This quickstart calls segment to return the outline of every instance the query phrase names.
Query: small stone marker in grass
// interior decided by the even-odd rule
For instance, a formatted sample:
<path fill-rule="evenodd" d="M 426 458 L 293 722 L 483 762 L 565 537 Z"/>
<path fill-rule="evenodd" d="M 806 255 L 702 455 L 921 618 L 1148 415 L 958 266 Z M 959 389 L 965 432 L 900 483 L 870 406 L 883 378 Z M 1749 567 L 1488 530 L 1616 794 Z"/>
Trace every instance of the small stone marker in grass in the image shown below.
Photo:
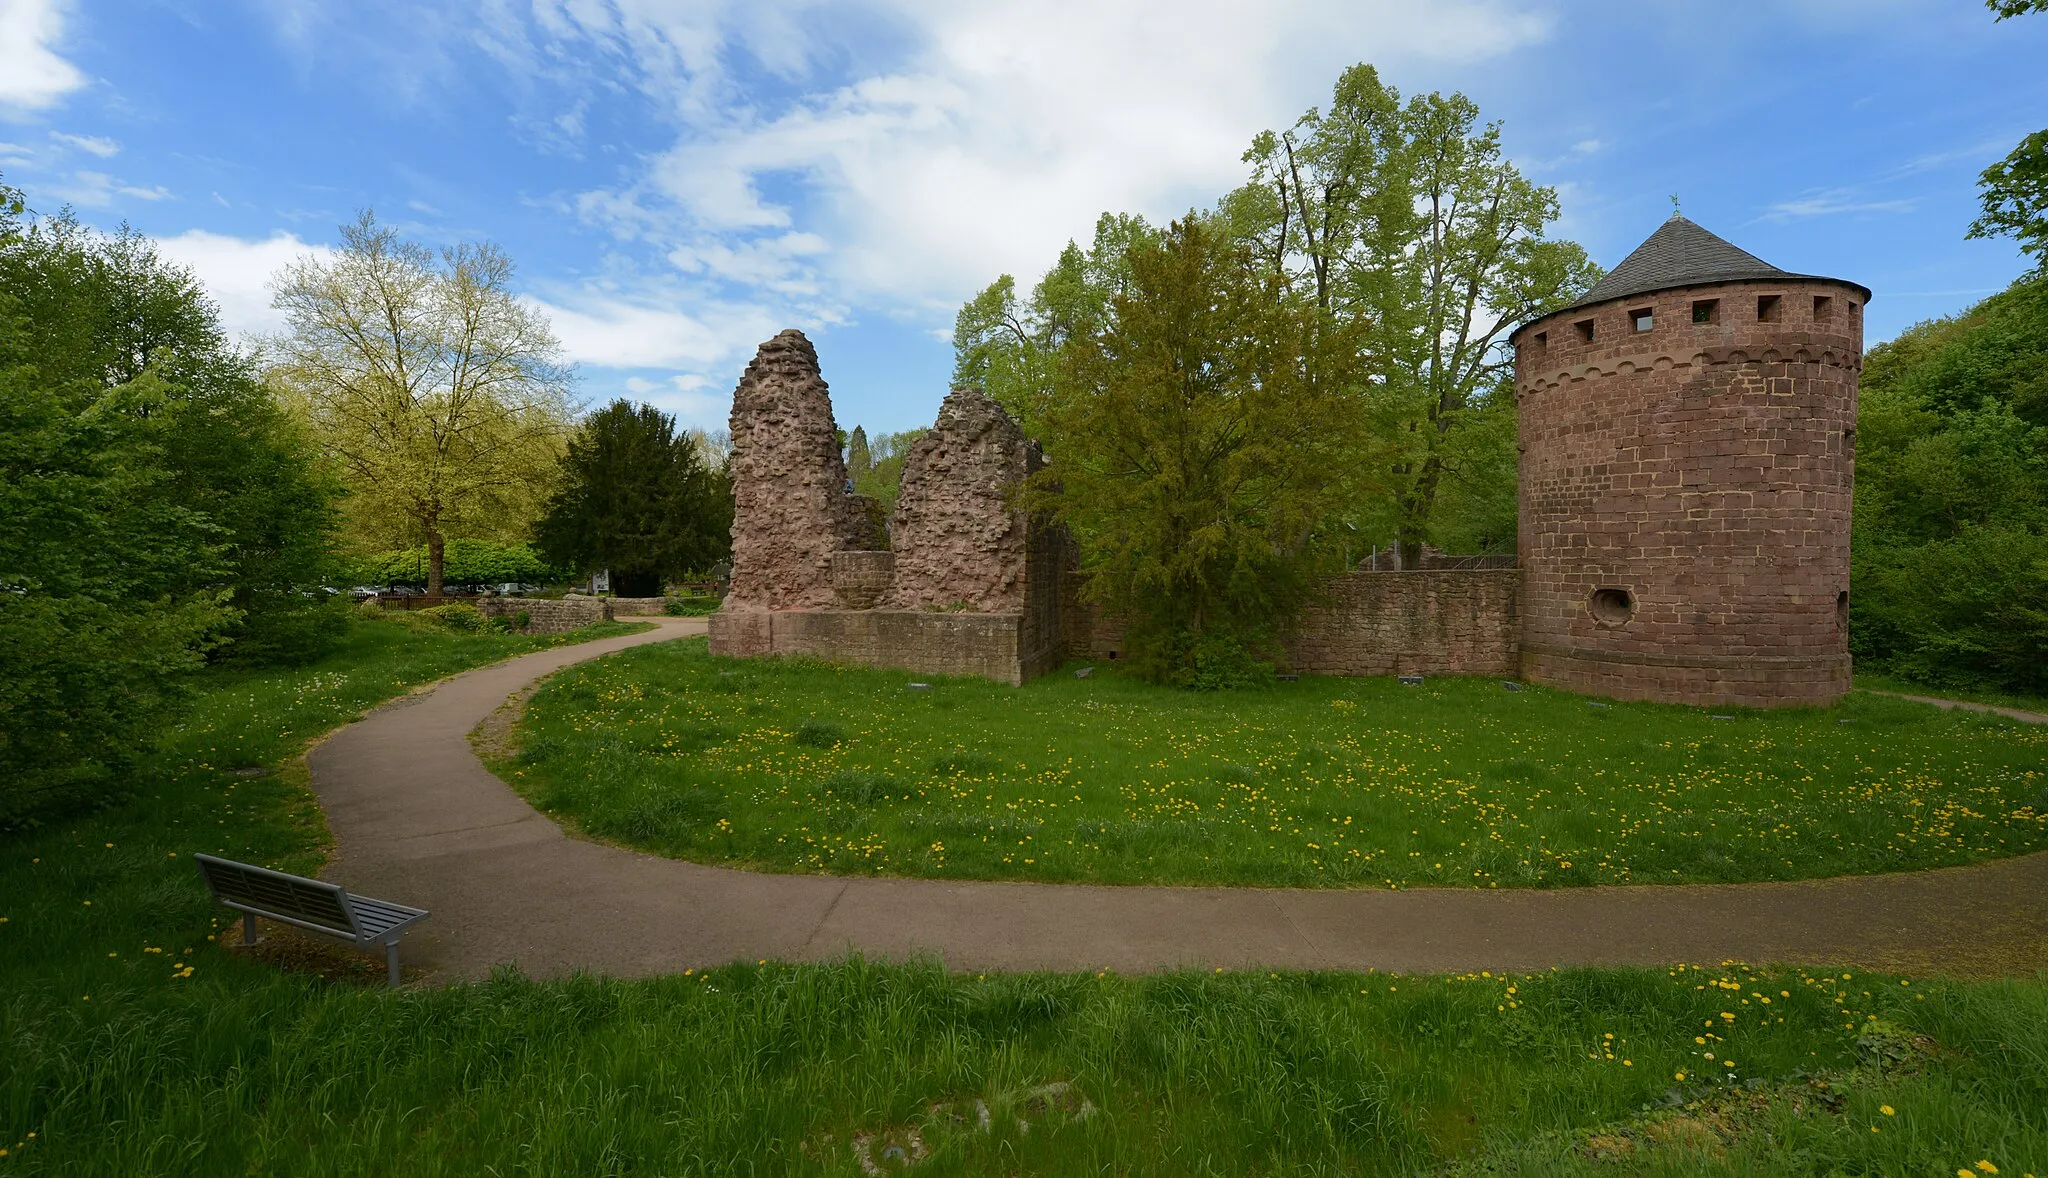
<path fill-rule="evenodd" d="M 1732 720 L 1736 717 L 1732 715 L 1722 714 L 1710 714 L 1709 718 L 1713 720 Z"/>
<path fill-rule="evenodd" d="M 1297 674 L 1277 674 L 1276 679 L 1280 682 L 1298 682 L 1301 677 Z"/>
<path fill-rule="evenodd" d="M 927 691 L 931 689 L 930 683 L 911 683 L 907 685 L 910 691 Z"/>
<path fill-rule="evenodd" d="M 1418 686 L 1423 684 L 1425 677 L 1421 675 L 1402 675 L 1397 677 L 1399 684 L 1409 686 Z"/>
<path fill-rule="evenodd" d="M 1091 666 L 1077 669 L 1074 676 L 1078 679 L 1084 679 L 1090 677 L 1095 669 Z"/>
<path fill-rule="evenodd" d="M 1502 685 L 1504 689 L 1510 692 L 1520 692 L 1524 690 L 1523 685 L 1515 681 L 1503 681 Z"/>
<path fill-rule="evenodd" d="M 1588 705 L 1590 708 L 1603 709 L 1607 709 L 1612 706 L 1608 703 L 1593 701 L 1589 701 Z"/>

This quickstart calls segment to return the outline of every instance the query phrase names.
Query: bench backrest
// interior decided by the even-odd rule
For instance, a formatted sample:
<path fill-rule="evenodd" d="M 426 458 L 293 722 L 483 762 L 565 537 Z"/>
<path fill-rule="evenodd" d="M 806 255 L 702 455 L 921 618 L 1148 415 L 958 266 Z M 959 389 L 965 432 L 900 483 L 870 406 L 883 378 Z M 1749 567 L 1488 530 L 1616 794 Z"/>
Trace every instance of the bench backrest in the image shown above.
<path fill-rule="evenodd" d="M 341 886 L 202 854 L 193 855 L 217 901 L 232 907 L 249 909 L 353 936 L 356 932 L 356 921 Z"/>

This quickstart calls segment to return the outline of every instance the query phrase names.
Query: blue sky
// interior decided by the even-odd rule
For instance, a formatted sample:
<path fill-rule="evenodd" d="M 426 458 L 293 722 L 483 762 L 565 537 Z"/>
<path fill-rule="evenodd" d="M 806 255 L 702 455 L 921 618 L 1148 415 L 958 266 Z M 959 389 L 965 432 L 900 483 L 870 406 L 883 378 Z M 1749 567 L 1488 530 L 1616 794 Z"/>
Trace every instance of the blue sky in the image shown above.
<path fill-rule="evenodd" d="M 1965 242 L 1979 171 L 2048 118 L 2048 15 L 1996 22 L 1976 0 L 1725 0 L 1721 3 L 1349 0 L 1218 2 L 895 0 L 855 3 L 620 0 L 364 0 L 0 0 L 0 175 L 45 212 L 70 202 L 88 224 L 131 223 L 199 273 L 238 332 L 274 327 L 264 283 L 282 262 L 335 240 L 335 227 L 363 206 L 429 243 L 491 237 L 518 261 L 521 294 L 548 308 L 590 400 L 625 394 L 665 405 L 693 425 L 721 427 L 732 387 L 758 342 L 790 325 L 816 340 L 842 425 L 894 431 L 928 423 L 945 391 L 953 310 L 1005 270 L 1028 284 L 1105 209 L 1169 218 L 1240 183 L 1246 142 L 1323 101 L 1344 66 L 1370 60 L 1401 90 L 1463 90 L 1501 123 L 1510 153 L 1532 177 L 1561 191 L 1563 234 L 1611 266 L 1658 225 L 1677 193 L 1688 216 L 1778 266 L 1868 284 L 1872 341 L 1998 290 L 2026 267 L 2013 242 Z"/>

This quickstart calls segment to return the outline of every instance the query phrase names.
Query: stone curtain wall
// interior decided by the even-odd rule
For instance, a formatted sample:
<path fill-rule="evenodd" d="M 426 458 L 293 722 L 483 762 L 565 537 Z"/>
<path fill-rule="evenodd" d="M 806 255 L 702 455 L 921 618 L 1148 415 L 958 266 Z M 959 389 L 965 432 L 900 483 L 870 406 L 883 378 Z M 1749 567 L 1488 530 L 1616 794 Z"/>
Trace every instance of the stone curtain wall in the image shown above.
<path fill-rule="evenodd" d="M 762 345 L 735 390 L 730 419 L 735 512 L 731 584 L 727 604 L 739 608 L 830 608 L 835 602 L 831 574 L 831 554 L 860 540 L 867 521 L 850 504 L 829 395 L 813 346 L 801 332 L 787 329 Z"/>
<path fill-rule="evenodd" d="M 665 616 L 667 597 L 636 598 L 612 597 L 607 599 L 611 607 L 611 615 L 614 619 L 627 616 Z"/>
<path fill-rule="evenodd" d="M 1519 673 L 1517 609 L 1518 573 L 1513 569 L 1392 571 L 1378 572 L 1363 567 L 1329 582 L 1326 602 L 1303 613 L 1296 635 L 1284 644 L 1285 669 L 1302 673 L 1341 675 L 1437 674 L 1515 676 Z M 1124 622 L 1080 604 L 1068 651 L 1073 657 L 1111 659 L 1124 655 Z"/>
<path fill-rule="evenodd" d="M 1850 689 L 1846 615 L 1862 292 L 1841 282 L 1789 277 L 1673 289 L 1559 313 L 1518 330 L 1516 367 L 1521 446 L 1520 543 L 1523 673 L 1533 681 L 1622 698 L 1756 706 L 1830 703 Z M 1635 331 L 1635 311 L 1652 311 L 1652 330 Z"/>
<path fill-rule="evenodd" d="M 487 617 L 514 620 L 523 612 L 528 616 L 528 623 L 521 632 L 537 634 L 566 632 L 599 622 L 613 619 L 611 604 L 607 599 L 591 597 L 571 597 L 559 600 L 493 597 L 476 599 L 475 606 Z"/>
<path fill-rule="evenodd" d="M 1357 571 L 1329 582 L 1327 602 L 1304 613 L 1296 636 L 1285 644 L 1292 670 L 1303 673 L 1346 675 L 1430 674 L 1514 676 L 1519 672 L 1516 606 L 1518 575 L 1514 570 L 1487 569 L 1466 571 L 1428 570 L 1397 572 Z"/>
<path fill-rule="evenodd" d="M 1030 520 L 1012 500 L 1018 485 L 1036 465 L 1036 452 L 1006 412 L 979 389 L 954 389 L 942 404 L 934 428 L 913 445 L 902 470 L 901 488 L 890 528 L 890 550 L 895 554 L 893 587 L 885 602 L 893 608 L 968 608 L 985 614 L 1023 610 Z"/>

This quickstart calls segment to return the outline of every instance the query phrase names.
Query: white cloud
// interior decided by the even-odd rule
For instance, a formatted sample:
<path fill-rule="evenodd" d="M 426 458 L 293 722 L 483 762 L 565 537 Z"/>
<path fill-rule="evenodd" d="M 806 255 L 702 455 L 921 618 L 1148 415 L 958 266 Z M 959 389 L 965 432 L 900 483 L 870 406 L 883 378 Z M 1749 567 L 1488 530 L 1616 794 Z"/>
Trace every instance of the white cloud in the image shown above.
<path fill-rule="evenodd" d="M 272 276 L 287 264 L 307 254 L 326 255 L 326 247 L 307 243 L 292 234 L 278 232 L 263 240 L 252 240 L 191 229 L 177 236 L 156 238 L 157 248 L 165 258 L 191 269 L 220 308 L 224 328 L 243 337 L 274 332 L 283 327 L 282 317 L 271 308 L 268 284 Z"/>
<path fill-rule="evenodd" d="M 713 303 L 697 312 L 600 291 L 550 292 L 551 298 L 530 297 L 525 301 L 548 316 L 568 358 L 578 364 L 617 369 L 700 369 L 716 365 L 774 334 L 779 328 L 775 316 L 757 307 Z"/>
<path fill-rule="evenodd" d="M 49 186 L 48 191 L 68 203 L 85 208 L 105 208 L 114 204 L 118 196 L 153 202 L 171 197 L 171 191 L 161 186 L 142 186 L 125 183 L 108 173 L 91 170 L 80 170 L 73 173 L 70 180 Z"/>
<path fill-rule="evenodd" d="M 624 237 L 661 241 L 677 265 L 748 283 L 762 266 L 794 296 L 826 291 L 833 299 L 940 308 L 1006 271 L 1025 276 L 1042 272 L 1067 238 L 1087 235 L 1099 213 L 1110 208 L 1165 218 L 1211 201 L 1244 178 L 1239 156 L 1257 130 L 1287 124 L 1310 104 L 1327 103 L 1330 80 L 1357 59 L 1483 59 L 1543 39 L 1550 24 L 1514 0 L 1419 5 L 1388 0 L 1282 0 L 1252 7 L 1230 0 L 1195 0 L 1166 11 L 1150 0 L 1054 0 L 1036 5 L 948 0 L 889 0 L 876 6 L 876 23 L 906 28 L 915 47 L 892 62 L 765 110 L 760 98 L 728 99 L 722 87 L 723 37 L 795 79 L 832 53 L 830 22 L 797 20 L 801 5 L 752 4 L 740 15 L 675 14 L 639 4 L 539 3 L 533 28 L 548 47 L 519 49 L 543 59 L 600 52 L 620 57 L 648 96 L 677 113 L 678 138 L 625 184 L 583 194 L 578 211 Z M 760 243 L 793 237 L 826 247 L 780 256 Z"/>
<path fill-rule="evenodd" d="M 83 73 L 56 53 L 53 47 L 60 40 L 67 4 L 64 0 L 0 0 L 0 106 L 34 110 L 52 107 L 66 94 L 86 83 Z"/>
<path fill-rule="evenodd" d="M 1917 200 L 1911 199 L 1877 200 L 1861 199 L 1853 189 L 1842 188 L 1809 193 L 1798 198 L 1772 204 L 1757 220 L 1780 222 L 1853 213 L 1906 213 L 1917 208 Z"/>
<path fill-rule="evenodd" d="M 714 394 L 704 391 L 710 384 L 707 378 L 697 375 L 675 375 L 661 382 L 633 375 L 624 381 L 624 389 L 636 399 L 654 405 L 675 415 L 684 427 L 723 429 L 730 415 L 731 401 L 730 392 Z"/>
<path fill-rule="evenodd" d="M 53 140 L 101 158 L 110 158 L 119 153 L 121 148 L 118 142 L 110 138 L 95 136 L 76 135 L 52 131 L 49 137 Z"/>

